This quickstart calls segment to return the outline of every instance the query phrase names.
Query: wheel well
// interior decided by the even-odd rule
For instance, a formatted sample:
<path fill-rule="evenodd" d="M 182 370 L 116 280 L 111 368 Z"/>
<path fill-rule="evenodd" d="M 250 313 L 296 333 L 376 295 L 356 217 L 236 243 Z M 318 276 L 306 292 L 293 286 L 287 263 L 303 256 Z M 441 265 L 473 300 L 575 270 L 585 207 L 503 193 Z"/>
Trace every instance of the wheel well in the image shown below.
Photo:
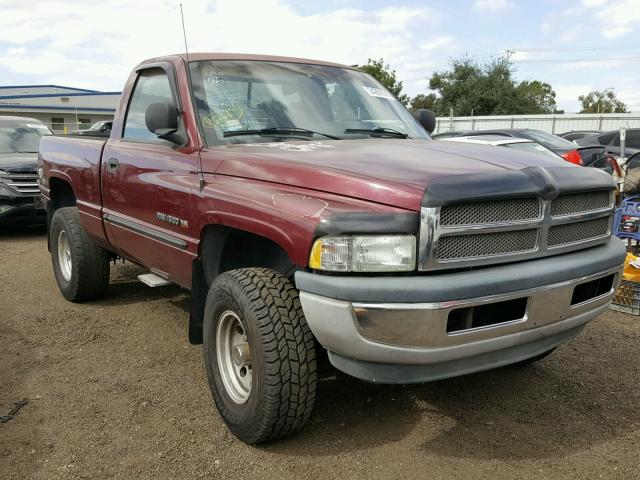
<path fill-rule="evenodd" d="M 76 206 L 76 198 L 71 185 L 67 182 L 58 178 L 52 178 L 49 180 L 50 196 L 50 201 L 47 206 L 47 245 L 50 252 L 49 234 L 51 223 L 55 210 L 64 207 L 71 207 Z"/>
<path fill-rule="evenodd" d="M 266 267 L 283 274 L 288 277 L 292 276 L 295 270 L 295 266 L 284 249 L 272 240 L 252 233 L 224 226 L 209 226 L 204 229 L 200 246 L 200 256 L 202 260 L 204 273 L 208 285 L 210 285 L 218 274 L 234 269 L 252 267 Z"/>
<path fill-rule="evenodd" d="M 270 239 L 244 231 L 224 226 L 212 226 L 205 227 L 202 233 L 198 258 L 193 261 L 189 331 L 189 341 L 193 344 L 202 344 L 204 308 L 209 287 L 219 274 L 231 270 L 250 267 L 265 267 L 281 273 L 289 278 L 293 277 L 296 267 L 284 249 Z"/>
<path fill-rule="evenodd" d="M 50 195 L 54 210 L 63 207 L 72 207 L 76 205 L 76 197 L 70 184 L 63 180 L 56 178 L 49 179 Z"/>

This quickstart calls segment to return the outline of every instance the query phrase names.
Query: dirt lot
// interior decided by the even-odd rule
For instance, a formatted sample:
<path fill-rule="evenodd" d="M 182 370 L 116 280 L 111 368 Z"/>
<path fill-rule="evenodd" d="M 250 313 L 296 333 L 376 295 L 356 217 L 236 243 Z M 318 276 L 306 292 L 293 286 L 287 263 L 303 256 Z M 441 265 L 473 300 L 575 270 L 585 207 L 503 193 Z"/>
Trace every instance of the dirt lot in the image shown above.
<path fill-rule="evenodd" d="M 246 446 L 230 435 L 215 410 L 204 378 L 200 347 L 189 346 L 186 338 L 188 293 L 174 286 L 151 290 L 136 281 L 137 268 L 125 264 L 114 268 L 108 298 L 81 306 L 65 302 L 55 286 L 43 232 L 4 231 L 0 236 L 0 414 L 5 414 L 16 400 L 27 396 L 31 402 L 12 420 L 0 426 L 0 479 L 113 478 L 187 479 L 192 478 L 367 478 L 506 478 L 640 478 L 640 319 L 610 311 L 590 324 L 581 336 L 535 366 L 511 368 L 417 386 L 402 387 L 374 386 L 343 378 L 322 380 L 315 412 L 305 431 L 293 438 L 259 448 Z"/>

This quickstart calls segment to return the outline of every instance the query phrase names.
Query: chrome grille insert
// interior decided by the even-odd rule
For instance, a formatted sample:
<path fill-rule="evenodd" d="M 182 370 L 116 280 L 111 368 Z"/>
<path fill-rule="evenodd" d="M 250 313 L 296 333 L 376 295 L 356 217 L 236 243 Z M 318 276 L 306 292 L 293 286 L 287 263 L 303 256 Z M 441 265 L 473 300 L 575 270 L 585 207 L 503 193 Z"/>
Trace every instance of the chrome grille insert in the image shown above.
<path fill-rule="evenodd" d="M 552 201 L 535 198 L 503 199 L 492 201 L 467 202 L 430 208 L 422 208 L 419 247 L 420 270 L 433 270 L 493 264 L 536 258 L 567 252 L 602 244 L 609 238 L 614 210 L 614 196 L 611 190 L 562 193 Z"/>
<path fill-rule="evenodd" d="M 565 194 L 561 195 L 556 199 L 551 202 L 551 216 L 561 216 L 600 210 L 612 207 L 613 199 L 610 191 L 595 191 L 593 192 L 584 192 Z"/>
<path fill-rule="evenodd" d="M 484 257 L 525 252 L 535 250 L 537 245 L 538 233 L 538 229 L 528 229 L 526 230 L 517 230 L 501 232 L 461 235 L 453 235 L 442 237 L 438 245 L 437 252 L 437 260 L 444 261 L 454 259 Z"/>
<path fill-rule="evenodd" d="M 505 222 L 510 221 L 535 220 L 541 217 L 542 210 L 540 201 L 536 198 L 526 198 L 522 199 L 514 199 L 465 203 L 449 205 L 442 208 L 440 214 L 440 224 L 443 226 L 468 225 Z"/>
<path fill-rule="evenodd" d="M 594 239 L 606 237 L 609 235 L 611 221 L 610 217 L 602 217 L 595 219 L 581 222 L 569 223 L 560 225 L 552 226 L 549 230 L 547 245 L 552 248 L 555 247 L 579 243 Z"/>
<path fill-rule="evenodd" d="M 38 177 L 36 171 L 18 172 L 5 172 L 0 173 L 0 183 L 10 188 L 20 194 L 30 195 L 39 194 L 40 192 L 38 182 Z"/>

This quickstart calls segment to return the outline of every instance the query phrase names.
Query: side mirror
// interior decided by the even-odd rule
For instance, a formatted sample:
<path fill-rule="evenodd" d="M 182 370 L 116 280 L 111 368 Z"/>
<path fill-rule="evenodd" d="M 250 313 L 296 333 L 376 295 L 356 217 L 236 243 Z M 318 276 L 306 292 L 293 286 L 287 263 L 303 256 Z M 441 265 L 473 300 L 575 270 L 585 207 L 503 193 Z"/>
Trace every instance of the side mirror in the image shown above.
<path fill-rule="evenodd" d="M 151 103 L 147 108 L 145 114 L 145 122 L 148 130 L 157 135 L 159 138 L 167 140 L 177 144 L 183 144 L 182 136 L 178 133 L 179 113 L 178 109 L 171 103 L 167 102 Z"/>
<path fill-rule="evenodd" d="M 434 112 L 430 110 L 426 109 L 419 109 L 412 113 L 416 119 L 429 134 L 433 133 L 435 129 L 436 125 L 436 117 Z"/>

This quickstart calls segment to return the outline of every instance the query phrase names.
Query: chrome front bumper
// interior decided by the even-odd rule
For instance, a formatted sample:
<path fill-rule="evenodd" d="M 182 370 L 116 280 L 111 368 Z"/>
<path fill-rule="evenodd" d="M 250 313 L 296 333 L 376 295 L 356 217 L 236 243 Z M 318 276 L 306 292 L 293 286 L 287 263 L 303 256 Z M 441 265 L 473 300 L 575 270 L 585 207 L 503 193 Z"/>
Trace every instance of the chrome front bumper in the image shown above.
<path fill-rule="evenodd" d="M 535 288 L 469 299 L 427 303 L 367 303 L 339 300 L 301 291 L 300 300 L 309 326 L 320 344 L 328 350 L 331 361 L 338 368 L 359 378 L 387 383 L 405 383 L 431 380 L 459 375 L 517 362 L 547 351 L 575 336 L 583 326 L 607 308 L 621 279 L 621 266 L 589 275 Z M 497 304 L 497 313 L 512 300 L 522 306 L 516 317 L 491 324 L 491 310 L 488 319 L 489 323 L 474 328 L 472 320 L 474 308 Z M 596 284 L 601 278 L 605 287 L 591 292 L 593 296 L 585 300 L 575 293 L 577 287 Z M 451 320 L 453 311 L 465 313 L 470 321 L 457 322 L 457 330 L 452 331 Z"/>

